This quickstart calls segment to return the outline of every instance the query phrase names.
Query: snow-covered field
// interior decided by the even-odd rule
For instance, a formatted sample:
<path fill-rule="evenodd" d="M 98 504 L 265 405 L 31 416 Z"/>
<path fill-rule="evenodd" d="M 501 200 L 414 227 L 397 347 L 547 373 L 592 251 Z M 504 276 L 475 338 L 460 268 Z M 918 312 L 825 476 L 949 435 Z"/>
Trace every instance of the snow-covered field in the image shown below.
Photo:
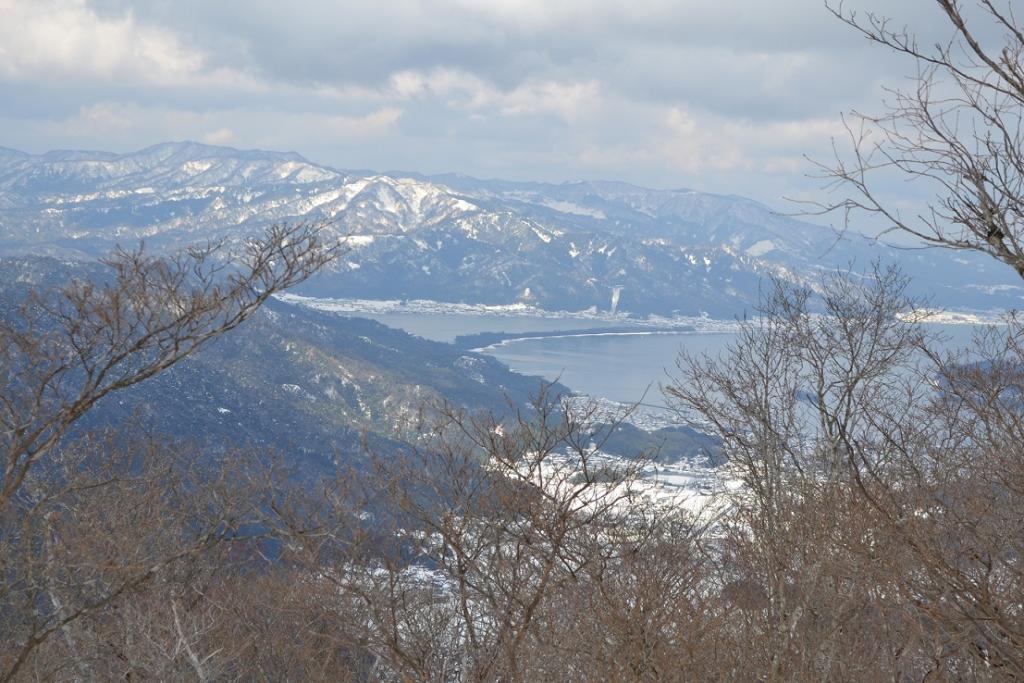
<path fill-rule="evenodd" d="M 690 328 L 699 332 L 731 332 L 736 330 L 738 323 L 732 320 L 718 320 L 701 316 L 650 316 L 643 318 L 635 318 L 621 313 L 615 314 L 593 308 L 577 311 L 552 311 L 521 303 L 496 305 L 443 302 L 417 299 L 407 300 L 379 300 L 369 299 L 308 297 L 290 293 L 283 293 L 275 296 L 281 301 L 306 306 L 320 311 L 337 313 L 379 315 L 393 313 L 432 315 L 458 315 L 473 316 L 482 315 L 512 317 L 530 317 L 556 319 L 596 320 L 635 325 L 639 327 L 661 327 Z"/>
<path fill-rule="evenodd" d="M 1006 324 L 1006 318 L 1007 312 L 998 310 L 988 311 L 959 311 L 940 309 L 922 309 L 917 312 L 916 319 L 923 315 L 923 322 L 927 324 L 960 325 L 982 326 Z"/>
<path fill-rule="evenodd" d="M 593 501 L 620 498 L 623 512 L 628 512 L 628 504 L 637 502 L 637 496 L 658 507 L 668 509 L 684 509 L 700 520 L 712 523 L 729 505 L 729 494 L 738 490 L 742 483 L 725 467 L 713 467 L 698 461 L 681 461 L 672 464 L 648 463 L 631 483 L 628 492 L 624 483 L 613 481 L 593 485 L 588 495 Z M 538 483 L 552 489 L 573 487 L 571 475 L 579 472 L 578 455 L 568 453 L 549 457 L 542 465 L 543 476 L 538 477 Z M 629 464 L 620 457 L 595 451 L 588 456 L 587 467 L 592 471 L 624 471 Z M 550 490 L 556 496 L 558 491 Z"/>
<path fill-rule="evenodd" d="M 433 315 L 487 315 L 611 321 L 634 324 L 639 328 L 636 332 L 588 332 L 587 335 L 642 335 L 672 333 L 661 330 L 642 329 L 673 327 L 700 332 L 734 332 L 738 323 L 702 317 L 652 317 L 641 319 L 595 311 L 549 311 L 524 304 L 496 305 L 452 303 L 423 300 L 383 300 L 315 298 L 291 294 L 282 294 L 277 296 L 283 301 L 333 313 L 378 315 L 390 313 Z M 700 461 L 685 460 L 674 463 L 651 463 L 643 471 L 636 485 L 637 492 L 660 505 L 679 506 L 699 515 L 718 512 L 723 504 L 723 494 L 736 488 L 739 484 L 724 470 Z M 664 409 L 627 404 L 603 398 L 578 395 L 571 400 L 580 404 L 595 401 L 599 408 L 594 420 L 616 420 L 626 414 L 626 421 L 645 431 L 652 431 L 684 422 L 700 429 L 700 425 L 693 420 Z M 614 468 L 624 463 L 618 456 L 596 453 L 596 464 Z M 569 457 L 551 459 L 549 466 L 559 471 L 572 467 Z"/>

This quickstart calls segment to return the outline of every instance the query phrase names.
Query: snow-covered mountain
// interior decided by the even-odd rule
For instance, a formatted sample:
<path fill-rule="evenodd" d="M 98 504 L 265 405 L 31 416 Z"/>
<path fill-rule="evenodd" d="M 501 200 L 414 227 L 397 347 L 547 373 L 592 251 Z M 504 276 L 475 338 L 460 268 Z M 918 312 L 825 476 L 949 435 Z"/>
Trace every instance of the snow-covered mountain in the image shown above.
<path fill-rule="evenodd" d="M 427 340 L 370 320 L 324 313 L 273 299 L 236 330 L 151 379 L 101 400 L 76 427 L 76 431 L 133 425 L 158 434 L 185 436 L 215 453 L 228 444 L 274 448 L 307 473 L 320 472 L 334 460 L 359 465 L 368 448 L 385 457 L 401 451 L 423 408 L 441 401 L 457 408 L 510 417 L 510 407 L 521 409 L 540 391 L 542 379 L 514 372 L 494 358 L 445 343 Z M 102 282 L 110 273 L 97 263 L 70 263 L 46 257 L 0 257 L 0 319 L 20 319 L 17 310 L 31 290 L 44 297 L 72 278 Z M 658 452 L 663 463 L 715 452 L 717 440 L 684 426 L 648 425 L 649 432 L 624 423 L 601 442 L 603 452 L 630 458 L 641 452 Z M 557 382 L 546 389 L 550 398 L 570 390 Z"/>
<path fill-rule="evenodd" d="M 101 400 L 77 426 L 78 431 L 110 427 L 121 430 L 126 423 L 157 433 L 188 438 L 216 453 L 228 443 L 276 448 L 296 465 L 321 468 L 333 458 L 358 463 L 369 446 L 389 455 L 401 446 L 392 439 L 408 436 L 403 430 L 425 405 L 442 400 L 456 407 L 505 414 L 511 401 L 523 406 L 539 389 L 542 380 L 513 372 L 494 358 L 414 336 L 370 320 L 326 314 L 272 299 L 242 326 L 153 378 Z M 72 278 L 102 282 L 110 273 L 99 264 L 71 263 L 44 257 L 0 257 L 0 319 L 19 320 L 16 310 L 32 290 L 44 298 Z M 690 453 L 685 434 L 664 433 L 675 437 L 676 457 Z M 552 386 L 553 394 L 568 391 L 563 385 Z"/>
<path fill-rule="evenodd" d="M 852 233 L 839 239 L 831 230 L 788 218 L 748 199 L 682 190 L 653 190 L 615 182 L 526 183 L 487 181 L 451 175 L 433 177 L 342 171 L 313 163 L 296 154 L 239 150 L 188 143 L 165 143 L 129 155 L 63 150 L 36 156 L 0 148 L 0 251 L 88 256 L 102 255 L 115 245 L 144 239 L 153 248 L 168 248 L 212 237 L 243 238 L 269 222 L 330 219 L 329 231 L 347 239 L 348 250 L 330 271 L 299 291 L 322 296 L 387 299 L 408 298 L 487 304 L 531 303 L 546 309 L 580 310 L 592 307 L 637 313 L 734 315 L 750 308 L 765 274 L 811 279 L 824 268 L 867 267 L 873 259 L 899 260 L 919 291 L 941 306 L 978 309 L 1021 307 L 1024 290 L 1013 274 L 984 258 L 949 252 L 894 250 Z"/>

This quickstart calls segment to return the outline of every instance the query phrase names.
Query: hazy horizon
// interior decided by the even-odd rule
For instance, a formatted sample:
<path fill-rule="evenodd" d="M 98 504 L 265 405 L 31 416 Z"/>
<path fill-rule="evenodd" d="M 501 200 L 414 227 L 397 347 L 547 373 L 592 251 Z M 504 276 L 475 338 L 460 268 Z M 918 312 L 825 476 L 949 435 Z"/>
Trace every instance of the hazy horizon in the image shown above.
<path fill-rule="evenodd" d="M 785 0 L 777 3 L 648 0 L 634 3 L 507 1 L 481 4 L 452 0 L 367 6 L 312 0 L 283 5 L 270 2 L 131 2 L 127 0 L 0 0 L 0 96 L 5 100 L 0 145 L 36 154 L 55 149 L 88 149 L 126 153 L 168 140 L 191 140 L 243 149 L 290 150 L 333 168 L 463 175 L 521 181 L 617 180 L 644 186 L 740 195 L 778 206 L 783 198 L 821 198 L 821 182 L 805 176 L 814 169 L 804 156 L 828 160 L 831 137 L 843 134 L 840 114 L 854 108 L 878 112 L 886 85 L 898 85 L 911 66 L 874 47 L 835 18 L 820 0 Z M 947 36 L 939 11 L 915 12 L 916 2 L 859 0 L 856 9 L 909 18 L 925 38 Z"/>

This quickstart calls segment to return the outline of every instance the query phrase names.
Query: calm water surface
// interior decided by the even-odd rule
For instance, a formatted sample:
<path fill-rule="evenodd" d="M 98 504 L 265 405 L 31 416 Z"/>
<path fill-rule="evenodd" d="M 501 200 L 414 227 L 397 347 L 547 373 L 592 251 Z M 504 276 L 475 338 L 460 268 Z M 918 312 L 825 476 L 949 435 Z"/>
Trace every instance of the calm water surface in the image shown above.
<path fill-rule="evenodd" d="M 621 401 L 640 401 L 661 404 L 660 383 L 666 383 L 681 346 L 695 352 L 717 352 L 733 335 L 726 333 L 681 333 L 613 334 L 512 340 L 484 350 L 519 372 L 559 381 L 576 391 Z M 432 340 L 451 342 L 456 336 L 484 332 L 525 333 L 566 331 L 624 326 L 629 321 L 612 321 L 583 318 L 553 318 L 474 315 L 388 313 L 367 316 L 386 324 Z"/>
<path fill-rule="evenodd" d="M 579 392 L 626 402 L 641 401 L 657 405 L 663 403 L 659 385 L 671 382 L 680 348 L 695 353 L 718 354 L 733 337 L 731 333 L 710 333 L 680 332 L 644 334 L 605 334 L 511 340 L 484 350 L 519 372 L 559 381 Z M 487 315 L 419 314 L 394 313 L 369 316 L 383 323 L 431 339 L 450 342 L 458 335 L 485 332 L 502 332 L 517 333 L 562 331 L 622 326 L 624 322 L 569 318 L 560 319 Z M 963 325 L 933 325 L 928 328 L 949 337 L 949 346 L 961 346 L 969 342 L 974 328 Z"/>
<path fill-rule="evenodd" d="M 624 322 L 581 318 L 549 318 L 525 316 L 507 316 L 483 314 L 479 315 L 402 313 L 385 313 L 381 314 L 359 314 L 360 316 L 376 320 L 386 325 L 402 329 L 412 334 L 437 341 L 452 342 L 457 336 L 487 332 L 515 333 L 544 332 L 578 329 L 591 329 L 623 326 Z"/>
<path fill-rule="evenodd" d="M 490 347 L 486 351 L 520 373 L 539 375 L 550 380 L 557 379 L 576 391 L 620 401 L 662 404 L 660 384 L 670 383 L 675 372 L 675 364 L 681 347 L 693 353 L 707 352 L 716 355 L 734 336 L 730 333 L 688 333 L 660 334 L 618 335 L 534 339 L 508 342 L 500 346 Z"/>
<path fill-rule="evenodd" d="M 626 402 L 663 403 L 659 384 L 670 383 L 676 374 L 676 361 L 681 349 L 696 354 L 718 355 L 735 336 L 731 333 L 691 333 L 668 334 L 588 336 L 516 340 L 485 350 L 517 371 L 560 381 L 576 391 Z M 974 328 L 964 325 L 935 325 L 928 328 L 946 338 L 945 347 L 956 348 L 969 344 Z"/>

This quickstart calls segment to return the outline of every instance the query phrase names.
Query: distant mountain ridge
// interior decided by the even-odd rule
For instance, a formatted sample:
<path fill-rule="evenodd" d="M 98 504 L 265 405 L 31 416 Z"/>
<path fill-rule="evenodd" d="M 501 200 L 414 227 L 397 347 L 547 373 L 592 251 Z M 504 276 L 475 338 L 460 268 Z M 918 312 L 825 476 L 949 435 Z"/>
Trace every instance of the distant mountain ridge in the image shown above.
<path fill-rule="evenodd" d="M 524 409 L 543 387 L 541 378 L 517 374 L 493 357 L 414 336 L 370 320 L 324 313 L 272 299 L 247 322 L 164 372 L 130 388 L 105 397 L 77 426 L 77 431 L 109 427 L 119 432 L 132 420 L 150 433 L 187 437 L 214 453 L 229 444 L 276 449 L 303 473 L 322 472 L 336 464 L 363 463 L 366 448 L 386 456 L 414 441 L 419 413 L 440 401 L 471 412 L 487 411 L 499 418 Z M 13 313 L 31 290 L 44 293 L 73 279 L 102 281 L 111 274 L 99 264 L 64 263 L 47 257 L 0 258 L 0 320 Z M 649 433 L 627 423 L 618 426 L 604 451 L 630 457 L 644 450 L 657 450 L 665 461 L 716 453 L 716 440 L 686 427 L 663 428 Z M 566 395 L 570 389 L 556 382 L 547 387 L 550 396 Z"/>
<path fill-rule="evenodd" d="M 424 406 L 443 399 L 456 407 L 502 415 L 512 405 L 523 406 L 538 392 L 543 380 L 515 373 L 494 358 L 417 337 L 370 320 L 326 314 L 272 299 L 243 325 L 153 378 L 102 399 L 79 424 L 79 429 L 110 427 L 120 429 L 132 419 L 155 434 L 186 436 L 215 451 L 227 444 L 274 448 L 288 454 L 292 463 L 311 471 L 330 466 L 331 462 L 359 462 L 366 446 L 386 450 L 398 447 L 395 439 L 411 435 L 408 429 Z M 0 258 L 0 320 L 12 313 L 30 290 L 45 293 L 74 279 L 101 281 L 110 273 L 98 264 L 71 264 L 44 257 Z M 567 393 L 566 386 L 552 385 L 552 393 Z"/>
<path fill-rule="evenodd" d="M 618 182 L 570 182 L 559 184 L 481 180 L 458 175 L 378 174 L 340 170 L 311 162 L 295 152 L 242 151 L 190 142 L 159 144 L 131 154 L 67 151 L 33 155 L 0 148 L 0 252 L 92 257 L 108 252 L 116 244 L 144 240 L 155 249 L 172 248 L 207 238 L 243 239 L 271 221 L 330 220 L 328 230 L 347 239 L 348 252 L 327 272 L 297 291 L 320 296 L 383 299 L 409 298 L 492 304 L 529 303 L 548 310 L 614 310 L 636 314 L 732 316 L 751 309 L 765 275 L 812 280 L 822 271 L 867 266 L 875 259 L 898 260 L 914 279 L 916 292 L 931 295 L 938 306 L 984 310 L 1021 307 L 1024 290 L 1010 272 L 982 257 L 952 252 L 895 250 L 853 233 L 837 237 L 833 231 L 780 215 L 753 200 L 684 190 L 652 190 Z"/>

